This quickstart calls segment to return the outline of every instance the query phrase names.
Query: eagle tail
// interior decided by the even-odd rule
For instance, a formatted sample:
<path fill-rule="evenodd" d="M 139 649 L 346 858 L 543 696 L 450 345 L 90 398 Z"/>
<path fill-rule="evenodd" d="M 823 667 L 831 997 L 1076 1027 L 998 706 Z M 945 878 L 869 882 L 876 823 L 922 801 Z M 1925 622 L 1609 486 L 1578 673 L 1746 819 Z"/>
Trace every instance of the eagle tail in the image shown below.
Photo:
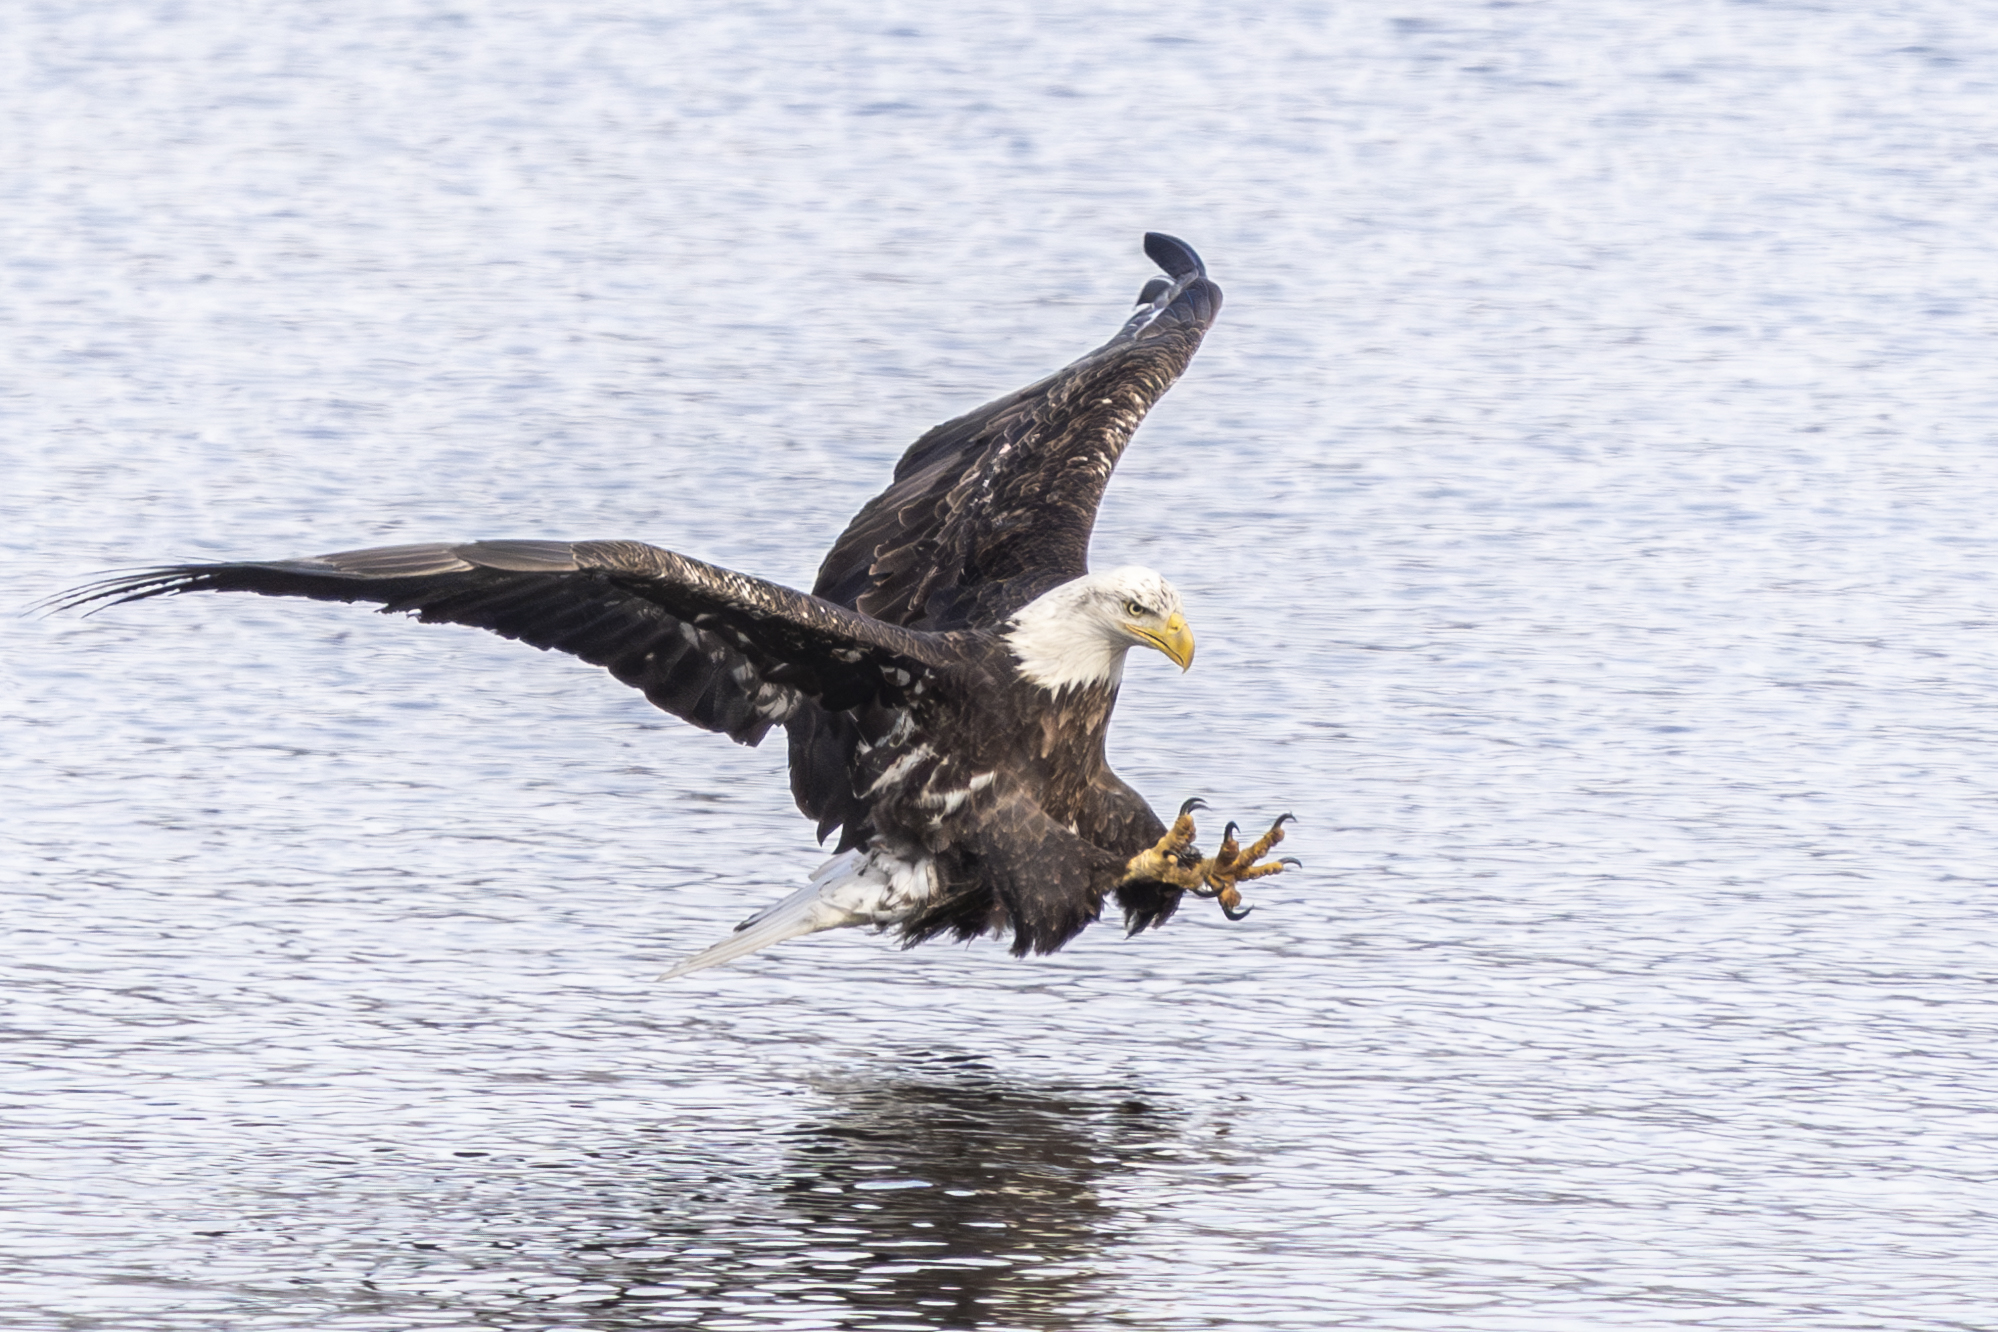
<path fill-rule="evenodd" d="M 939 879 L 929 859 L 904 860 L 878 848 L 851 850 L 824 863 L 805 887 L 743 921 L 729 937 L 672 965 L 659 979 L 673 979 L 734 960 L 785 940 L 830 929 L 871 924 L 879 926 L 895 923 L 914 913 L 937 889 Z"/>

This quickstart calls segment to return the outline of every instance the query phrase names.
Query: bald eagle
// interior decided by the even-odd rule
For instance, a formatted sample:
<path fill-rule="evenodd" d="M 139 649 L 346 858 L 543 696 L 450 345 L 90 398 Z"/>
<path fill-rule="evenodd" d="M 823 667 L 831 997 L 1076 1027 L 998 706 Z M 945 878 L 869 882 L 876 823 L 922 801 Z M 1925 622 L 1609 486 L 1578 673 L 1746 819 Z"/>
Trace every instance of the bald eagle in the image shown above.
<path fill-rule="evenodd" d="M 1135 311 L 1111 340 L 1053 375 L 928 431 L 902 456 L 890 486 L 860 511 L 826 557 L 810 595 L 634 541 L 504 540 L 375 548 L 299 559 L 164 566 L 87 585 L 56 599 L 64 609 L 197 591 L 239 591 L 381 605 L 426 620 L 476 626 L 604 667 L 665 711 L 750 746 L 785 728 L 793 796 L 824 838 L 838 832 L 837 852 L 800 890 L 746 920 L 732 936 L 675 964 L 668 978 L 729 961 L 782 940 L 843 925 L 893 928 L 907 946 L 945 934 L 961 939 L 1011 932 L 1014 955 L 1056 951 L 1116 901 L 1130 934 L 1165 922 L 1187 893 L 1216 898 L 1231 920 L 1246 915 L 1237 884 L 1297 863 L 1262 859 L 1282 837 L 1283 817 L 1245 848 L 1231 823 L 1212 857 L 1196 848 L 1192 799 L 1169 827 L 1105 762 L 1105 738 L 1129 648 L 1149 647 L 1187 669 L 1195 651 L 1178 592 L 1157 572 L 1132 566 L 1091 574 L 1085 558 L 1097 507 L 1113 467 L 1145 413 L 1185 369 L 1223 301 L 1195 252 L 1181 240 L 1152 232 L 1144 249 L 1166 274 L 1144 285 Z"/>

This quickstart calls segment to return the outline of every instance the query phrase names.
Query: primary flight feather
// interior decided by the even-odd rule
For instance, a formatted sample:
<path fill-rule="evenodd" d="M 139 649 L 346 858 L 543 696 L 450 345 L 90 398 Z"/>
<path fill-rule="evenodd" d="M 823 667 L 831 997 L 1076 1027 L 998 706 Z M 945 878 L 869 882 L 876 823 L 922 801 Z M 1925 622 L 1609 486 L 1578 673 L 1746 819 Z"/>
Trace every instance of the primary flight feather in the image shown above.
<path fill-rule="evenodd" d="M 92 584 L 57 599 L 62 608 L 204 590 L 370 602 L 426 620 L 472 625 L 602 666 L 667 712 L 752 746 L 778 725 L 788 733 L 792 793 L 823 839 L 838 831 L 837 853 L 802 889 L 745 921 L 731 937 L 674 965 L 679 976 L 802 934 L 845 925 L 893 927 L 905 941 L 1011 933 L 1014 954 L 1058 950 L 1115 901 L 1132 933 L 1169 919 L 1186 893 L 1217 898 L 1230 918 L 1240 918 L 1238 882 L 1277 872 L 1289 861 L 1261 862 L 1282 836 L 1282 818 L 1247 848 L 1228 830 L 1213 857 L 1195 848 L 1191 800 L 1169 827 L 1105 763 L 1105 735 L 1130 647 L 1152 647 L 1186 669 L 1195 649 L 1176 590 L 1158 573 L 1134 566 L 1090 574 L 1085 559 L 1097 508 L 1112 470 L 1141 419 L 1184 370 L 1221 307 L 1221 293 L 1185 242 L 1151 232 L 1144 248 L 1167 275 L 1145 284 L 1137 310 L 1110 341 L 1047 378 L 927 432 L 903 455 L 890 486 L 861 510 L 827 555 L 810 595 L 635 541 L 496 541 L 387 547 L 290 560 L 169 566 Z"/>

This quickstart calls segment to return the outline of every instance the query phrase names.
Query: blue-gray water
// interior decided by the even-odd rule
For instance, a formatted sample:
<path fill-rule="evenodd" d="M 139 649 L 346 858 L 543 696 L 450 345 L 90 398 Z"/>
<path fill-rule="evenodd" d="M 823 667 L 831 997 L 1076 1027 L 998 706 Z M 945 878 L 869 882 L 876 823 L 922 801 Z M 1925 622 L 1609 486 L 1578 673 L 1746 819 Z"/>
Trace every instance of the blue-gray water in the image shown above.
<path fill-rule="evenodd" d="M 73 2 L 0 13 L 0 578 L 17 606 L 116 565 L 484 536 L 634 536 L 795 584 L 924 427 L 1052 368 L 1113 331 L 1144 278 L 1143 229 L 1188 237 L 1228 292 L 1221 325 L 1125 459 L 1097 529 L 1097 564 L 1152 563 L 1184 590 L 1202 653 L 1192 674 L 1133 660 L 1112 759 L 1159 806 L 1196 794 L 1245 822 L 1294 808 L 1306 873 L 1256 885 L 1244 924 L 1203 907 L 1135 942 L 1102 927 L 1056 957 L 823 936 L 672 986 L 649 978 L 806 875 L 819 859 L 773 750 L 745 751 L 676 723 L 594 670 L 495 639 L 322 605 L 195 597 L 77 618 L 15 618 L 0 643 L 5 1068 L 0 1078 L 0 1324 L 39 1329 L 1406 1328 L 1409 1332 L 1998 1327 L 1998 657 L 1993 654 L 1998 11 L 1983 3 L 1827 8 L 1766 4 L 1133 6 L 1062 13 L 884 4 L 832 7 Z"/>

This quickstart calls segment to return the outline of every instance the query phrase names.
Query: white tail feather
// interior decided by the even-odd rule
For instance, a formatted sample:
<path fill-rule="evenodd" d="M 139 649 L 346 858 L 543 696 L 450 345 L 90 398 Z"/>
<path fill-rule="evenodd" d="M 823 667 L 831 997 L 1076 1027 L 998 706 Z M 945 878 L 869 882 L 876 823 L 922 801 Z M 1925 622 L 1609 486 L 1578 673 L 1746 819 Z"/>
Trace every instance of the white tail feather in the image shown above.
<path fill-rule="evenodd" d="M 731 936 L 674 964 L 659 979 L 672 979 L 734 960 L 781 941 L 828 929 L 869 924 L 886 925 L 906 917 L 935 891 L 937 880 L 928 858 L 905 862 L 879 848 L 848 851 L 826 862 L 816 871 L 808 885 L 746 919 Z"/>
<path fill-rule="evenodd" d="M 671 979 L 734 960 L 772 944 L 822 930 L 864 923 L 864 919 L 822 901 L 817 885 L 808 885 L 747 921 L 731 936 L 674 964 L 659 979 Z"/>

